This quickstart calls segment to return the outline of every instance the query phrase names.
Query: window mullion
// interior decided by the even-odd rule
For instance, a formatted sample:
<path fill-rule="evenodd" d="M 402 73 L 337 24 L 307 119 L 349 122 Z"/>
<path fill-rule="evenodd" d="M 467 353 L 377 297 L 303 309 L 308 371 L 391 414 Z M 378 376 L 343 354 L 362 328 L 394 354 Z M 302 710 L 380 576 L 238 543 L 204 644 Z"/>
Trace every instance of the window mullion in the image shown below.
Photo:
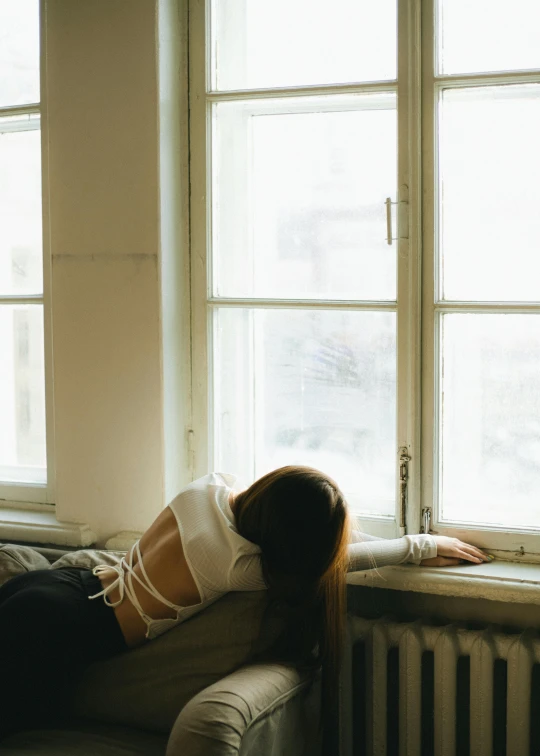
<path fill-rule="evenodd" d="M 422 26 L 422 166 L 422 179 L 424 188 L 422 206 L 422 403 L 422 475 L 421 496 L 422 508 L 431 510 L 431 529 L 436 528 L 437 511 L 433 509 L 437 502 L 438 438 L 438 404 L 436 400 L 437 393 L 438 371 L 437 359 L 438 347 L 435 343 L 434 304 L 438 287 L 438 275 L 435 258 L 435 245 L 438 232 L 436 226 L 437 220 L 435 211 L 437 200 L 436 171 L 437 158 L 436 139 L 436 93 L 434 84 L 435 66 L 435 25 L 433 0 L 427 0 L 423 3 Z"/>
<path fill-rule="evenodd" d="M 388 80 L 380 82 L 363 82 L 344 84 L 336 84 L 321 86 L 301 86 L 286 88 L 265 89 L 216 91 L 207 94 L 207 98 L 210 102 L 253 100 L 261 99 L 266 100 L 304 97 L 318 97 L 328 95 L 374 93 L 395 92 L 396 81 Z"/>
<path fill-rule="evenodd" d="M 308 300 L 256 298 L 250 299 L 244 298 L 210 297 L 207 302 L 211 306 L 260 308 L 313 309 L 327 309 L 380 311 L 381 310 L 396 311 L 396 302 L 392 301 L 332 300 Z"/>
<path fill-rule="evenodd" d="M 27 116 L 40 115 L 41 107 L 40 103 L 36 103 L 32 104 L 0 107 L 0 117 L 5 118 L 10 117 L 10 118 Z"/>
<path fill-rule="evenodd" d="M 418 532 L 420 516 L 420 369 L 421 344 L 420 323 L 421 198 L 421 93 L 420 48 L 421 0 L 399 0 L 398 8 L 398 198 L 407 214 L 408 228 L 399 231 L 397 263 L 398 276 L 397 361 L 397 426 L 396 471 L 399 464 L 399 449 L 406 448 L 410 458 L 405 502 L 401 501 L 399 475 L 396 475 L 397 522 L 399 535 Z"/>
<path fill-rule="evenodd" d="M 41 294 L 32 295 L 0 295 L 0 305 L 15 305 L 38 304 L 43 304 L 43 295 Z"/>

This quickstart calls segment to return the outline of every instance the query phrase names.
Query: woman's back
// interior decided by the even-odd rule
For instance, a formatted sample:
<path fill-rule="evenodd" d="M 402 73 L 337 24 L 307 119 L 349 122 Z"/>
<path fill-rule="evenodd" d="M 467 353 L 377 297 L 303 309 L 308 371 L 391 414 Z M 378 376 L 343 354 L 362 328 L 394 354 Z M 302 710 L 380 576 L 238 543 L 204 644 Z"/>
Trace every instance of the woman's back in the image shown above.
<path fill-rule="evenodd" d="M 187 563 L 174 513 L 167 507 L 160 514 L 140 539 L 139 546 L 145 570 L 153 586 L 172 603 L 181 606 L 190 606 L 200 603 L 201 599 L 197 586 Z M 131 647 L 139 645 L 144 641 L 147 627 L 131 601 L 124 599 L 114 610 L 127 644 Z M 174 618 L 177 613 L 152 595 L 134 579 L 133 589 L 145 613 L 155 619 Z M 107 588 L 117 577 L 117 573 L 111 570 L 101 573 L 100 577 L 103 588 Z M 145 581 L 136 553 L 133 560 L 133 569 L 140 579 Z M 119 589 L 117 588 L 108 595 L 112 604 L 119 600 Z"/>
<path fill-rule="evenodd" d="M 107 602 L 113 606 L 122 631 L 129 646 L 139 645 L 146 638 L 155 637 L 205 607 L 230 590 L 261 590 L 266 588 L 261 571 L 258 546 L 239 535 L 229 501 L 239 485 L 236 476 L 221 474 L 209 474 L 187 486 L 155 520 L 119 567 L 112 568 L 104 566 L 96 568 L 104 590 L 92 598 L 96 598 L 105 592 Z M 128 596 L 122 599 L 122 585 Z M 145 586 L 154 589 L 155 597 Z"/>

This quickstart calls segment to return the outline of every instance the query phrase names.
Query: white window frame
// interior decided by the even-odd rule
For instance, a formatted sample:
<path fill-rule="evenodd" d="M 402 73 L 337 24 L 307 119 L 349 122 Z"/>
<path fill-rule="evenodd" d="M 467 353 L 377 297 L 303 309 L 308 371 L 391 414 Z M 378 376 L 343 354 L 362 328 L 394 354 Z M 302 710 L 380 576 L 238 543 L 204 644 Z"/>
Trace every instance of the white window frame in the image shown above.
<path fill-rule="evenodd" d="M 398 105 L 398 130 L 403 133 L 418 129 L 420 114 L 418 94 L 407 101 L 408 77 L 420 80 L 420 62 L 415 41 L 419 33 L 419 6 L 415 3 L 399 3 L 399 26 L 407 32 L 401 34 L 398 57 L 398 80 L 333 86 L 307 86 L 222 92 L 210 92 L 210 70 L 211 60 L 209 18 L 209 0 L 190 0 L 190 101 L 192 322 L 193 410 L 194 425 L 192 437 L 194 456 L 193 476 L 198 477 L 213 468 L 212 403 L 209 378 L 213 373 L 211 342 L 212 337 L 210 311 L 217 305 L 235 306 L 309 308 L 397 311 L 397 343 L 398 407 L 396 455 L 396 518 L 363 516 L 360 523 L 369 532 L 385 537 L 392 537 L 414 531 L 414 520 L 419 519 L 418 494 L 419 484 L 418 465 L 420 446 L 418 374 L 420 361 L 419 328 L 420 269 L 419 265 L 420 213 L 420 166 L 419 141 L 412 150 L 400 152 L 397 169 L 397 185 L 399 189 L 401 231 L 398 239 L 397 304 L 370 302 L 343 302 L 332 300 L 286 300 L 227 298 L 213 298 L 210 289 L 210 243 L 211 237 L 210 194 L 212 170 L 209 148 L 211 141 L 209 109 L 213 101 L 318 95 L 333 93 L 360 93 L 395 91 L 405 106 Z M 410 458 L 408 487 L 409 507 L 402 520 L 400 505 L 399 451 L 405 447 Z"/>
<path fill-rule="evenodd" d="M 400 227 L 397 254 L 397 420 L 396 471 L 396 520 L 391 523 L 383 517 L 361 517 L 360 524 L 368 532 L 385 538 L 424 532 L 426 512 L 430 514 L 430 532 L 454 536 L 473 542 L 504 558 L 540 561 L 538 531 L 474 526 L 468 524 L 443 525 L 438 518 L 437 484 L 438 410 L 436 403 L 438 377 L 435 370 L 438 351 L 433 316 L 438 311 L 471 309 L 488 312 L 540 312 L 540 305 L 484 304 L 451 307 L 434 304 L 435 266 L 436 151 L 435 140 L 436 97 L 440 87 L 458 84 L 466 85 L 531 82 L 540 80 L 538 72 L 508 73 L 434 77 L 436 0 L 398 0 L 398 80 L 393 82 L 317 87 L 297 87 L 230 92 L 210 92 L 209 0 L 190 0 L 189 16 L 190 54 L 190 104 L 192 311 L 193 419 L 194 477 L 205 474 L 212 466 L 212 401 L 208 376 L 212 376 L 210 311 L 217 303 L 232 306 L 280 306 L 276 300 L 213 299 L 210 291 L 207 258 L 211 236 L 210 199 L 207 190 L 211 185 L 212 167 L 209 160 L 210 120 L 206 115 L 211 102 L 223 100 L 272 96 L 280 97 L 341 92 L 397 91 L 398 103 L 398 127 L 399 143 L 397 177 Z M 405 489 L 405 510 L 402 515 L 399 467 L 401 451 L 409 456 Z M 319 302 L 309 306 L 345 306 L 341 303 Z M 287 301 L 287 306 L 303 308 L 307 303 Z M 362 309 L 362 303 L 354 303 L 354 309 Z"/>
<path fill-rule="evenodd" d="M 42 199 L 43 278 L 43 291 L 41 295 L 0 295 L 0 306 L 19 304 L 33 304 L 41 305 L 43 309 L 46 436 L 46 462 L 47 484 L 37 484 L 0 481 L 0 505 L 4 507 L 14 505 L 19 509 L 24 509 L 27 503 L 34 509 L 36 504 L 52 504 L 54 500 L 54 442 L 52 364 L 51 293 L 51 263 L 49 235 L 48 186 L 48 157 L 47 153 L 45 73 L 46 59 L 46 36 L 44 32 L 44 0 L 41 0 L 39 9 L 40 41 L 40 102 L 21 106 L 10 106 L 0 107 L 0 118 L 21 116 L 21 121 L 12 123 L 11 130 L 24 131 L 32 129 L 40 129 L 41 133 Z M 30 116 L 29 123 L 23 121 Z"/>
<path fill-rule="evenodd" d="M 439 509 L 438 450 L 440 446 L 439 432 L 439 409 L 437 401 L 440 377 L 438 367 L 440 359 L 438 329 L 440 315 L 444 312 L 523 313 L 540 315 L 540 303 L 516 303 L 478 302 L 474 304 L 438 302 L 436 294 L 439 290 L 439 274 L 436 257 L 438 232 L 437 223 L 437 206 L 438 166 L 436 141 L 437 127 L 437 104 L 440 91 L 446 88 L 486 86 L 540 82 L 540 71 L 531 71 L 458 75 L 435 75 L 438 70 L 436 56 L 437 0 L 423 0 L 422 38 L 423 52 L 423 128 L 425 151 L 423 158 L 424 205 L 423 258 L 423 357 L 422 380 L 423 387 L 422 468 L 422 503 L 431 513 L 431 532 L 471 541 L 501 557 L 529 562 L 540 561 L 540 539 L 538 529 L 514 527 L 510 532 L 507 526 L 486 526 L 455 522 L 451 525 L 440 522 Z"/>

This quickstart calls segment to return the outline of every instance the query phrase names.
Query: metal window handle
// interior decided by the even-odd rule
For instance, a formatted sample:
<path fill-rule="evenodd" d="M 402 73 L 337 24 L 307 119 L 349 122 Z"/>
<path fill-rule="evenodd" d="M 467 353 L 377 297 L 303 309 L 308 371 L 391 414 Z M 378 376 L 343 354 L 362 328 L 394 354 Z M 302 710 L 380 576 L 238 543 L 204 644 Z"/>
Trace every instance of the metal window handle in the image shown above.
<path fill-rule="evenodd" d="M 391 198 L 387 197 L 385 201 L 386 211 L 386 218 L 387 232 L 386 239 L 389 246 L 394 240 L 398 240 L 404 238 L 408 238 L 408 187 L 404 184 L 400 190 L 398 201 L 392 202 Z M 392 205 L 398 205 L 398 222 L 399 236 L 393 237 L 392 220 Z"/>
<path fill-rule="evenodd" d="M 385 199 L 386 210 L 387 232 L 387 244 L 390 245 L 392 244 L 392 215 L 391 208 L 392 202 L 390 197 Z"/>
<path fill-rule="evenodd" d="M 390 197 L 385 199 L 386 210 L 387 232 L 387 244 L 392 246 L 392 241 L 398 237 L 393 237 L 392 232 L 392 213 L 391 206 L 394 204 L 400 204 L 397 202 L 392 202 Z"/>

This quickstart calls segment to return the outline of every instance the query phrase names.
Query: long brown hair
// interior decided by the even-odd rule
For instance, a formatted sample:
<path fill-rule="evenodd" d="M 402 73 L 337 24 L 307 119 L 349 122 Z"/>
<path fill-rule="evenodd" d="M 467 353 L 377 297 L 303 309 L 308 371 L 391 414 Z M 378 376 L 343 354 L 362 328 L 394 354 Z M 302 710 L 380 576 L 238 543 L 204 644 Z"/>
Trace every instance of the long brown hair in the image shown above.
<path fill-rule="evenodd" d="M 346 616 L 346 576 L 348 561 L 347 547 L 350 540 L 351 519 L 344 497 L 336 483 L 326 475 L 311 467 L 287 466 L 268 473 L 235 497 L 235 516 L 238 532 L 247 539 L 260 546 L 263 575 L 269 591 L 269 609 L 284 620 L 283 629 L 270 648 L 252 655 L 250 661 L 274 661 L 288 663 L 300 669 L 322 669 L 321 728 L 328 730 L 333 718 L 339 691 L 339 681 Z"/>

